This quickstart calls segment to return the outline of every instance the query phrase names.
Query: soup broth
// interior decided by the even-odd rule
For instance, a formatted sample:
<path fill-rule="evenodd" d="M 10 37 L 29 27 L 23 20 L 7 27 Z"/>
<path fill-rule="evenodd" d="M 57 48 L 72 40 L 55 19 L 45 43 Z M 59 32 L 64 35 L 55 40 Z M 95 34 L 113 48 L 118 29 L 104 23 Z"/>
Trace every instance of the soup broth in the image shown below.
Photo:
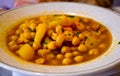
<path fill-rule="evenodd" d="M 50 65 L 69 65 L 81 63 L 92 60 L 106 52 L 110 46 L 112 41 L 112 37 L 110 31 L 102 24 L 92 19 L 88 18 L 70 15 L 47 15 L 45 16 L 41 16 L 29 19 L 28 19 L 17 25 L 17 26 L 10 30 L 8 34 L 7 35 L 7 43 L 9 50 L 15 54 L 17 56 L 27 61 L 32 62 L 37 64 Z"/>

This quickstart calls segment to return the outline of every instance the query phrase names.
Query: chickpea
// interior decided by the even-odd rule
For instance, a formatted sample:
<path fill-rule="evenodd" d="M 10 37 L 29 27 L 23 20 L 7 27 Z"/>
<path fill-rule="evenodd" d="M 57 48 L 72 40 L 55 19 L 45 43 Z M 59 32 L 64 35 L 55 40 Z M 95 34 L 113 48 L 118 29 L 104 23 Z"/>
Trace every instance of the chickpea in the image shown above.
<path fill-rule="evenodd" d="M 77 36 L 82 40 L 86 39 L 85 38 L 84 34 L 81 33 Z"/>
<path fill-rule="evenodd" d="M 62 32 L 62 26 L 61 25 L 57 25 L 55 29 L 56 33 L 61 34 Z"/>
<path fill-rule="evenodd" d="M 99 48 L 104 49 L 106 46 L 106 44 L 101 44 L 100 43 Z"/>
<path fill-rule="evenodd" d="M 81 22 L 80 25 L 78 28 L 78 30 L 83 31 L 86 29 L 85 24 L 84 26 Z"/>
<path fill-rule="evenodd" d="M 82 62 L 84 58 L 83 56 L 76 56 L 74 59 L 75 62 Z"/>
<path fill-rule="evenodd" d="M 46 22 L 46 21 L 48 17 L 46 16 L 42 16 L 39 18 L 40 22 L 44 22 L 42 23 Z"/>
<path fill-rule="evenodd" d="M 17 43 L 15 41 L 11 41 L 11 43 L 10 41 L 8 45 L 11 46 L 15 45 Z"/>
<path fill-rule="evenodd" d="M 27 20 L 23 23 L 26 24 L 31 20 Z"/>
<path fill-rule="evenodd" d="M 47 60 L 50 60 L 56 57 L 55 56 L 53 53 L 49 53 L 45 56 Z"/>
<path fill-rule="evenodd" d="M 19 39 L 18 37 L 17 43 L 23 43 L 25 39 L 23 33 L 21 33 Z"/>
<path fill-rule="evenodd" d="M 30 31 L 34 31 L 36 27 L 36 24 L 34 23 L 30 23 L 29 28 L 32 30 Z"/>
<path fill-rule="evenodd" d="M 9 47 L 9 49 L 13 51 L 15 51 L 19 49 L 20 47 L 20 46 L 16 44 Z"/>
<path fill-rule="evenodd" d="M 30 21 L 29 19 L 29 23 L 36 23 L 36 20 L 35 19 L 31 19 Z"/>
<path fill-rule="evenodd" d="M 82 52 L 86 52 L 88 50 L 87 46 L 83 45 L 85 44 L 80 44 L 78 47 L 78 51 Z"/>
<path fill-rule="evenodd" d="M 80 55 L 80 52 L 78 51 L 73 51 L 73 55 L 75 56 Z"/>
<path fill-rule="evenodd" d="M 73 53 L 65 53 L 65 57 L 68 58 L 72 58 L 73 57 Z"/>
<path fill-rule="evenodd" d="M 49 42 L 47 46 L 49 48 L 47 49 L 54 50 L 58 47 L 57 46 L 55 41 L 50 41 L 52 42 Z"/>
<path fill-rule="evenodd" d="M 72 43 L 74 46 L 81 44 L 80 43 L 80 39 L 79 38 L 75 36 L 74 38 L 73 36 Z"/>
<path fill-rule="evenodd" d="M 47 44 L 43 43 L 42 45 L 44 50 L 45 49 L 47 48 Z"/>
<path fill-rule="evenodd" d="M 85 42 L 87 41 L 83 40 L 82 39 L 81 44 L 85 44 Z"/>
<path fill-rule="evenodd" d="M 58 65 L 59 64 L 59 60 L 55 59 L 51 60 L 50 59 L 50 63 L 53 65 Z"/>
<path fill-rule="evenodd" d="M 74 19 L 67 17 L 67 22 L 68 22 L 67 26 L 71 26 L 74 22 Z"/>
<path fill-rule="evenodd" d="M 39 51 L 38 49 L 38 54 L 41 56 L 43 56 L 51 52 L 49 49 L 40 49 Z"/>
<path fill-rule="evenodd" d="M 23 32 L 24 38 L 29 39 L 33 38 L 32 37 L 30 32 L 25 32 L 24 33 Z"/>
<path fill-rule="evenodd" d="M 27 28 L 27 27 L 26 23 L 22 23 L 19 28 L 22 29 Z"/>
<path fill-rule="evenodd" d="M 64 33 L 63 33 L 65 36 L 65 40 L 68 41 L 72 41 L 74 34 L 72 31 L 64 31 Z"/>
<path fill-rule="evenodd" d="M 62 53 L 72 52 L 71 51 L 70 47 L 64 46 L 63 46 L 61 50 Z"/>
<path fill-rule="evenodd" d="M 19 37 L 17 35 L 13 35 L 11 38 L 11 40 L 17 40 Z"/>
<path fill-rule="evenodd" d="M 57 17 L 58 20 L 56 21 L 63 26 L 70 26 L 68 24 L 68 20 L 66 16 L 64 15 Z"/>
<path fill-rule="evenodd" d="M 42 58 L 38 58 L 40 59 L 36 59 L 35 62 L 35 63 L 40 64 L 42 64 L 46 61 Z"/>
<path fill-rule="evenodd" d="M 17 30 L 16 31 L 16 35 L 18 35 L 22 33 L 22 31 L 23 30 L 19 29 Z"/>
<path fill-rule="evenodd" d="M 57 40 L 56 39 L 58 35 L 58 34 L 53 32 L 51 37 L 53 40 Z"/>
<path fill-rule="evenodd" d="M 98 49 L 92 49 L 91 50 L 90 49 L 88 53 L 90 54 L 88 55 L 98 55 L 99 51 Z"/>
<path fill-rule="evenodd" d="M 62 28 L 66 31 L 73 31 L 72 28 L 68 27 L 67 27 Z"/>
<path fill-rule="evenodd" d="M 54 30 L 52 29 L 48 31 L 47 30 L 47 35 L 50 36 L 52 36 L 52 33 L 54 33 Z"/>
<path fill-rule="evenodd" d="M 26 28 L 26 23 L 22 23 L 19 28 L 20 29 L 24 28 L 25 26 Z"/>
<path fill-rule="evenodd" d="M 105 32 L 106 30 L 106 28 L 104 27 L 100 27 L 99 31 L 101 32 Z"/>
<path fill-rule="evenodd" d="M 70 58 L 64 58 L 62 62 L 62 64 L 68 65 L 72 63 L 72 59 Z"/>
<path fill-rule="evenodd" d="M 34 38 L 35 36 L 35 32 L 31 32 L 31 38 Z"/>
<path fill-rule="evenodd" d="M 77 30 L 82 31 L 84 31 L 86 29 L 85 25 L 84 25 L 81 23 L 77 21 L 75 22 L 77 29 Z"/>
<path fill-rule="evenodd" d="M 87 30 L 91 30 L 91 26 L 86 26 L 86 28 Z"/>
<path fill-rule="evenodd" d="M 83 18 L 83 21 L 86 23 L 90 22 L 90 19 L 86 18 Z"/>
<path fill-rule="evenodd" d="M 71 51 L 75 51 L 79 49 L 78 48 L 73 46 L 74 47 L 70 47 L 71 49 Z"/>
<path fill-rule="evenodd" d="M 77 16 L 75 16 L 74 19 L 74 21 L 80 21 L 81 19 Z"/>
<path fill-rule="evenodd" d="M 31 31 L 27 28 L 23 29 L 23 32 L 29 32 Z"/>
<path fill-rule="evenodd" d="M 51 21 L 48 26 L 48 29 L 54 29 L 58 24 L 58 22 L 56 21 Z"/>
<path fill-rule="evenodd" d="M 56 41 L 58 47 L 62 46 L 63 40 L 64 42 L 65 36 L 62 34 L 61 34 L 57 36 Z"/>
<path fill-rule="evenodd" d="M 100 39 L 105 39 L 106 37 L 106 35 L 100 35 Z"/>
<path fill-rule="evenodd" d="M 61 54 L 59 54 L 55 57 L 58 59 L 63 59 L 65 57 Z"/>
<path fill-rule="evenodd" d="M 91 27 L 93 30 L 98 30 L 100 27 L 100 25 L 98 24 L 92 24 Z"/>
<path fill-rule="evenodd" d="M 24 43 L 28 43 L 30 41 L 28 39 L 24 39 Z"/>

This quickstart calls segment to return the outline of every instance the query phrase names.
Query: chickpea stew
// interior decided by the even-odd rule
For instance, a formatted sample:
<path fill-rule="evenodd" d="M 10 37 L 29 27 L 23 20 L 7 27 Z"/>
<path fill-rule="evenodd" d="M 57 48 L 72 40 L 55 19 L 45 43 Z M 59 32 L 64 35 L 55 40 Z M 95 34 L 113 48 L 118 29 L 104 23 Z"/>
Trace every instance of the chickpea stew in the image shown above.
<path fill-rule="evenodd" d="M 9 50 L 15 54 L 17 56 L 27 61 L 29 61 L 37 64 L 50 65 L 67 65 L 76 64 L 88 61 L 96 58 L 97 57 L 98 57 L 106 51 L 107 51 L 110 46 L 112 42 L 112 36 L 110 32 L 105 26 L 94 20 L 89 18 L 81 17 L 70 15 L 48 15 L 44 16 L 41 16 L 25 20 L 24 22 L 20 23 L 20 24 L 9 31 L 10 33 L 7 34 L 7 43 Z"/>

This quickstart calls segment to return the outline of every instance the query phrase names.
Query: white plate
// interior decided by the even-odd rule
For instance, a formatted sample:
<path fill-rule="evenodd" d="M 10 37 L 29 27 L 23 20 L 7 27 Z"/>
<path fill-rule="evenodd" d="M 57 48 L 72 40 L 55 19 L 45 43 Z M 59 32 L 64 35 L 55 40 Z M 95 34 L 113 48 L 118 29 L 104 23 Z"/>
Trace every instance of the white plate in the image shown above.
<path fill-rule="evenodd" d="M 118 63 L 120 62 L 120 45 L 118 45 L 118 43 L 120 40 L 120 28 L 119 30 L 120 24 L 120 16 L 111 11 L 110 10 L 94 6 L 77 3 L 59 2 L 55 2 L 57 3 L 44 3 L 28 6 L 23 7 L 11 10 L 7 12 L 0 14 L 0 66 L 13 71 L 24 73 L 32 75 L 66 75 L 82 75 L 91 74 L 104 71 L 113 67 Z M 53 14 L 66 14 L 82 16 L 91 18 L 95 20 L 100 22 L 108 27 L 108 28 L 112 33 L 113 38 L 111 47 L 110 48 L 110 49 L 101 56 L 93 60 L 82 64 L 65 66 L 49 66 L 39 65 L 35 64 L 20 60 L 20 59 L 10 55 L 5 43 L 5 34 L 6 36 L 5 30 L 6 32 L 9 27 L 10 29 L 10 25 L 12 25 L 17 21 L 22 18 L 26 18 L 40 15 L 43 15 L 44 12 L 44 15 Z"/>

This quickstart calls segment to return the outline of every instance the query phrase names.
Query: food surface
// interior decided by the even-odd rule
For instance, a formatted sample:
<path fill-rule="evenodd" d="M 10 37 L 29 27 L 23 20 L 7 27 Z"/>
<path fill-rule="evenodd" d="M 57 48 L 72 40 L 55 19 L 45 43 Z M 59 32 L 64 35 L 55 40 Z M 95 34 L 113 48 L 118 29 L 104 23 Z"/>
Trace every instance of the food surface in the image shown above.
<path fill-rule="evenodd" d="M 44 15 L 46 16 L 33 17 L 35 18 L 28 19 L 19 24 L 8 32 L 7 37 L 7 42 L 6 42 L 9 49 L 12 52 L 17 56 L 27 61 L 29 61 L 37 64 L 50 65 L 68 65 L 82 63 L 88 61 L 89 61 L 98 57 L 108 50 L 112 42 L 112 37 L 110 32 L 105 26 L 94 20 L 89 18 L 82 17 L 70 15 Z"/>

